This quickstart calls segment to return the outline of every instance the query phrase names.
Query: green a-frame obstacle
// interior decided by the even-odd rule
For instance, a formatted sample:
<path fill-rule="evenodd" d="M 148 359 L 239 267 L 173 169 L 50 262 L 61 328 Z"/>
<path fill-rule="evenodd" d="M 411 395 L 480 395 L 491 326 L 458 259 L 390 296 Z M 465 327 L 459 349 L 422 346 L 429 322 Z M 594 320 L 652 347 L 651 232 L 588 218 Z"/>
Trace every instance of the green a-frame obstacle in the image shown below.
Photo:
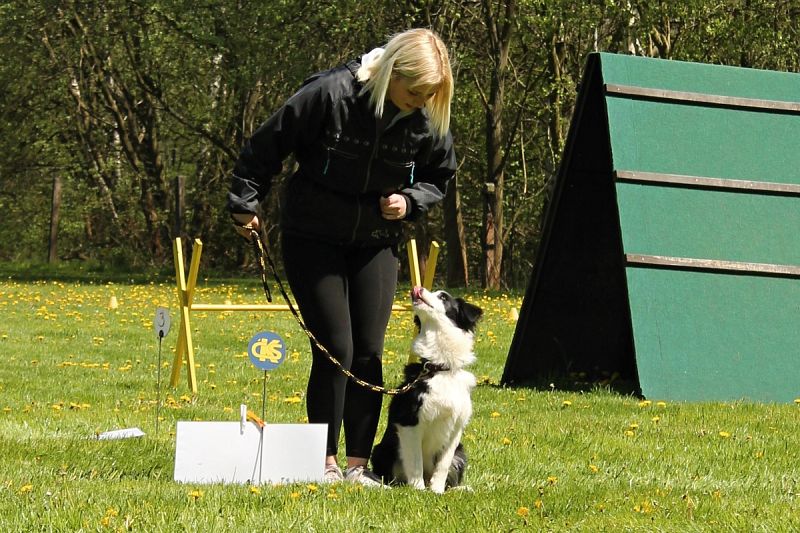
<path fill-rule="evenodd" d="M 567 142 L 544 224 L 544 233 L 501 381 L 506 384 L 543 382 L 557 376 L 620 374 L 651 399 L 727 401 L 741 399 L 787 403 L 800 396 L 800 75 L 777 72 L 607 54 L 592 54 L 588 59 Z"/>

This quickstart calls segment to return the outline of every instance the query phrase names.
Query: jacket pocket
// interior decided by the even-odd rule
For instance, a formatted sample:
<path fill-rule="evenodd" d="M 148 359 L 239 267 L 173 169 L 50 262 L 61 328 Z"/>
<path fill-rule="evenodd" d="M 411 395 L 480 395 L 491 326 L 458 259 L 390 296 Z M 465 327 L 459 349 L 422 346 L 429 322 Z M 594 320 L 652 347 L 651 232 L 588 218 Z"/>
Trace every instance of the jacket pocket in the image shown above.
<path fill-rule="evenodd" d="M 360 157 L 356 154 L 345 151 L 339 148 L 334 147 L 327 144 L 323 144 L 326 154 L 322 172 L 323 176 L 327 175 L 332 163 L 336 166 L 339 161 L 347 165 L 352 164 L 352 162 Z"/>
<path fill-rule="evenodd" d="M 412 159 L 408 161 L 382 158 L 379 163 L 380 167 L 379 171 L 384 184 L 388 185 L 388 189 L 395 190 L 413 185 L 414 181 L 414 175 L 416 164 Z M 383 192 L 387 192 L 385 186 Z"/>

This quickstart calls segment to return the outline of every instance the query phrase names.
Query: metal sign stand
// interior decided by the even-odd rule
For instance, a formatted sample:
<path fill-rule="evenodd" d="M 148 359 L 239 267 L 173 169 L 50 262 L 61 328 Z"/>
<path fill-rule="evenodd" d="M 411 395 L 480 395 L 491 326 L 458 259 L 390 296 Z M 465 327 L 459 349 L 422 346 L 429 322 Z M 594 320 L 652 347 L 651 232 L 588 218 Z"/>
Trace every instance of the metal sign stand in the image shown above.
<path fill-rule="evenodd" d="M 161 397 L 160 393 L 161 383 L 162 340 L 169 332 L 171 321 L 169 310 L 159 306 L 156 311 L 154 322 L 154 326 L 158 340 L 157 380 L 156 391 L 156 409 L 155 432 L 157 437 L 159 431 L 159 426 Z"/>

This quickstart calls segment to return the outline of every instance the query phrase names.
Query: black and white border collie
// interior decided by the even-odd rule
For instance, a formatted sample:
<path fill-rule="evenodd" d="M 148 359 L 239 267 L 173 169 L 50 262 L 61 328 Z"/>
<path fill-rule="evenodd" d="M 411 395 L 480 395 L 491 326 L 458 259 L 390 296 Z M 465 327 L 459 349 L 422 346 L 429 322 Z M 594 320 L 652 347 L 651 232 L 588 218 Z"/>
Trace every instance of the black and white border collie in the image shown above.
<path fill-rule="evenodd" d="M 412 342 L 411 350 L 420 360 L 405 367 L 405 385 L 412 382 L 422 374 L 422 378 L 408 392 L 394 396 L 389 406 L 387 428 L 380 443 L 375 446 L 372 455 L 373 472 L 388 483 L 405 484 L 421 489 L 428 487 L 435 493 L 443 493 L 445 489 L 461 485 L 468 460 L 459 440 L 472 414 L 471 391 L 477 383 L 474 375 L 463 369 L 476 360 L 473 351 L 474 329 L 483 312 L 480 308 L 443 291 L 431 292 L 421 287 L 414 287 L 411 295 L 415 318 L 419 332 Z"/>

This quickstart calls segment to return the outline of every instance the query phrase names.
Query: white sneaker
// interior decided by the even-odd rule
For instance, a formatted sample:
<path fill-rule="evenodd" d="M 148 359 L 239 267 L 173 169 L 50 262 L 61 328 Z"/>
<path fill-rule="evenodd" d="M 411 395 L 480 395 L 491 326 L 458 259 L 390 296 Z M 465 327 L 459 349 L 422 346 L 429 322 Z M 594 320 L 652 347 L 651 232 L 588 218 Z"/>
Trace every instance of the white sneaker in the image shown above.
<path fill-rule="evenodd" d="M 344 480 L 344 476 L 340 468 L 335 464 L 327 464 L 324 471 L 323 482 L 326 483 L 335 483 L 340 482 Z"/>
<path fill-rule="evenodd" d="M 360 484 L 366 487 L 374 487 L 389 488 L 388 486 L 383 484 L 380 477 L 379 477 L 364 466 L 355 466 L 346 469 L 344 473 L 344 480 L 350 482 Z"/>

